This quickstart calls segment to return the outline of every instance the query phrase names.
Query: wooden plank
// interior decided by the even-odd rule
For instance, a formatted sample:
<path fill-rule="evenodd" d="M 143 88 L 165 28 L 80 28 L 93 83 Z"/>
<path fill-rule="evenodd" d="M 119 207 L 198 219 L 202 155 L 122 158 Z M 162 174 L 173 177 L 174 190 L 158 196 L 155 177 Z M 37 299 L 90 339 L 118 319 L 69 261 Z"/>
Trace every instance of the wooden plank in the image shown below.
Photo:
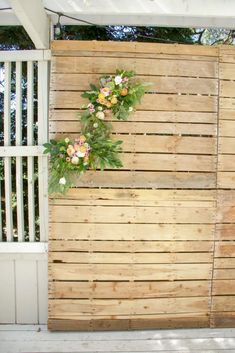
<path fill-rule="evenodd" d="M 235 111 L 226 110 L 220 109 L 219 112 L 219 119 L 222 120 L 235 120 Z"/>
<path fill-rule="evenodd" d="M 67 206 L 65 205 L 88 206 L 140 206 L 142 207 L 147 206 L 170 207 L 178 207 L 176 208 L 185 207 L 205 207 L 209 208 L 216 207 L 216 201 L 179 201 L 169 200 L 165 201 L 145 200 L 135 200 L 132 198 L 125 200 L 119 199 L 115 200 L 106 200 L 101 198 L 97 200 L 78 200 L 70 198 L 65 200 L 63 199 L 56 199 L 51 201 L 51 205 L 62 205 Z"/>
<path fill-rule="evenodd" d="M 160 252 L 154 253 L 154 251 L 165 251 L 165 249 L 159 249 L 153 246 L 152 252 L 144 253 L 145 251 L 149 251 L 144 245 L 142 249 L 143 253 L 140 252 L 136 253 L 119 253 L 111 252 L 107 253 L 103 252 L 102 253 L 76 252 L 71 252 L 67 253 L 63 252 L 60 253 L 56 252 L 50 254 L 49 258 L 49 262 L 60 263 L 107 263 L 112 264 L 121 263 L 144 263 L 142 264 L 153 263 L 157 264 L 166 263 L 210 263 L 212 260 L 212 254 L 205 252 L 194 252 L 199 251 L 213 250 L 212 245 L 208 250 L 208 244 L 206 244 L 206 248 L 197 249 L 194 245 L 190 250 L 191 252 L 177 253 L 162 253 Z M 135 252 L 140 250 L 137 246 L 137 250 L 134 244 L 133 247 Z M 176 247 L 175 251 L 179 251 L 182 249 Z M 188 249 L 185 247 L 181 244 L 185 251 Z M 96 246 L 94 246 L 94 251 L 96 251 Z M 161 242 L 158 246 L 162 247 Z M 193 258 L 192 260 L 192 251 L 193 253 Z M 150 246 L 153 244 L 150 242 Z M 127 248 L 130 246 L 127 244 Z M 103 245 L 106 247 L 106 244 Z M 86 250 L 89 251 L 90 249 Z"/>
<path fill-rule="evenodd" d="M 225 327 L 229 328 L 234 327 L 235 317 L 235 312 L 215 312 L 211 314 L 212 318 L 212 323 L 213 327 L 221 327 L 225 328 Z"/>
<path fill-rule="evenodd" d="M 221 80 L 220 83 L 220 97 L 235 97 L 234 90 L 235 92 L 235 82 L 233 81 L 225 81 Z"/>
<path fill-rule="evenodd" d="M 147 75 L 172 76 L 191 77 L 212 78 L 216 78 L 218 73 L 217 64 L 216 62 L 185 60 L 172 60 L 139 58 L 105 57 L 81 57 L 77 56 L 71 57 L 55 57 L 52 60 L 52 72 L 63 73 L 80 73 L 87 74 L 91 73 L 102 74 L 114 74 L 120 67 L 125 70 L 133 69 L 137 75 Z"/>
<path fill-rule="evenodd" d="M 232 258 L 230 257 L 235 257 L 235 241 L 224 241 L 222 242 L 216 242 L 215 247 L 215 257 L 227 257 Z"/>
<path fill-rule="evenodd" d="M 89 298 L 92 294 L 92 298 L 96 299 L 106 298 L 109 292 L 109 299 L 116 298 L 147 298 L 170 297 L 177 297 L 206 296 L 208 295 L 209 287 L 208 281 L 204 280 L 205 281 L 186 281 L 164 282 L 91 282 L 49 282 L 49 288 L 50 297 L 59 299 L 60 298 L 78 298 L 82 299 Z M 230 282 L 227 281 L 229 286 Z"/>
<path fill-rule="evenodd" d="M 110 281 L 140 280 L 138 281 L 150 280 L 154 281 L 161 280 L 197 280 L 210 279 L 212 267 L 210 264 L 158 264 L 132 264 L 132 266 L 119 264 L 111 265 L 113 264 L 57 264 L 59 263 L 49 265 L 49 276 L 50 280 L 78 280 L 93 281 L 97 280 Z M 215 270 L 219 272 L 224 270 Z"/>
<path fill-rule="evenodd" d="M 77 330 L 84 331 L 84 330 L 91 331 L 125 330 L 132 329 L 134 330 L 139 329 L 143 329 L 172 328 L 183 328 L 187 326 L 198 328 L 201 327 L 208 327 L 209 323 L 209 319 L 207 314 L 203 313 L 184 314 L 168 314 L 158 315 L 154 318 L 152 317 L 144 318 L 141 316 L 131 319 L 120 319 L 116 318 L 115 320 L 103 319 L 78 320 L 68 319 L 70 320 L 62 319 L 49 319 L 48 324 L 49 329 L 59 331 L 79 331 Z M 166 351 L 163 353 L 171 353 L 170 351 Z M 208 351 L 207 353 L 213 353 Z"/>
<path fill-rule="evenodd" d="M 216 227 L 216 231 L 215 236 L 217 240 L 235 240 L 235 224 L 218 224 Z"/>
<path fill-rule="evenodd" d="M 216 161 L 216 157 L 212 156 L 192 155 L 187 155 L 179 154 L 181 155 L 169 154 L 152 154 L 140 153 L 138 154 L 124 153 L 120 155 L 123 166 L 118 170 L 129 170 L 166 171 L 178 171 L 215 172 Z"/>
<path fill-rule="evenodd" d="M 130 320 L 130 325 L 131 329 L 144 329 L 149 330 L 147 329 L 168 328 L 174 328 L 196 327 L 194 328 L 209 327 L 209 317 L 208 313 L 196 313 L 196 312 L 192 314 L 188 314 L 182 313 L 178 315 L 177 313 L 172 315 L 164 314 L 161 318 L 159 314 L 157 318 L 149 318 L 147 320 L 142 317 L 137 317 Z M 167 351 L 163 353 L 172 353 Z M 209 351 L 206 353 L 210 353 Z"/>
<path fill-rule="evenodd" d="M 145 133 L 151 134 L 164 135 L 168 134 L 183 135 L 193 135 L 216 136 L 216 125 L 212 124 L 194 124 L 174 123 L 176 124 L 168 123 L 146 123 L 140 122 L 134 123 L 126 121 L 127 122 L 118 122 L 116 121 L 112 123 L 113 129 L 113 133 L 118 133 L 147 134 Z M 51 121 L 49 125 L 50 129 L 50 134 L 52 137 L 55 132 L 57 137 L 62 136 L 66 137 L 73 134 L 73 138 L 79 134 L 80 128 L 80 123 L 77 121 Z"/>
<path fill-rule="evenodd" d="M 218 187 L 221 188 L 226 188 L 231 189 L 235 188 L 235 172 L 219 172 L 217 173 L 218 179 Z"/>
<path fill-rule="evenodd" d="M 235 280 L 215 280 L 213 284 L 213 294 L 214 296 L 219 295 L 235 295 Z"/>
<path fill-rule="evenodd" d="M 215 269 L 214 272 L 214 279 L 217 280 L 224 279 L 231 280 L 235 279 L 235 273 L 234 269 Z"/>
<path fill-rule="evenodd" d="M 214 209 L 191 207 L 190 208 L 184 207 L 180 208 L 177 213 L 175 207 L 128 207 L 124 206 L 120 207 L 99 206 L 95 207 L 89 206 L 66 206 L 66 210 L 64 206 L 51 206 L 51 219 L 55 221 L 59 219 L 61 223 L 68 223 L 76 221 L 78 223 L 214 223 Z"/>
<path fill-rule="evenodd" d="M 235 121 L 227 120 L 221 120 L 219 123 L 219 136 L 224 137 L 235 137 Z"/>
<path fill-rule="evenodd" d="M 223 207 L 219 207 L 217 213 L 217 222 L 220 223 L 234 223 L 235 221 L 235 206 L 231 207 L 221 206 Z"/>
<path fill-rule="evenodd" d="M 200 173 L 186 172 L 188 173 L 180 172 L 132 172 L 131 174 L 127 171 L 107 171 L 103 172 L 97 171 L 86 171 L 86 178 L 81 178 L 76 180 L 75 183 L 76 187 L 124 187 L 122 186 L 133 188 L 164 188 L 168 189 L 177 188 L 187 189 L 189 188 L 206 189 L 210 189 L 215 187 L 215 175 L 212 173 Z"/>
<path fill-rule="evenodd" d="M 193 123 L 212 124 L 216 124 L 217 120 L 217 113 L 199 112 L 186 112 L 182 111 L 178 112 L 170 111 L 143 111 L 139 110 L 132 113 L 129 118 L 130 121 L 143 122 L 143 121 L 154 122 L 164 122 L 183 123 L 187 123 L 191 122 Z M 72 120 L 73 121 L 77 119 L 79 114 L 81 111 L 69 109 L 70 110 L 54 110 L 50 109 L 50 120 L 56 120 L 68 121 Z M 235 120 L 235 114 L 233 114 L 234 118 Z M 222 120 L 222 114 L 221 117 Z"/>
<path fill-rule="evenodd" d="M 76 223 L 69 223 L 69 228 L 66 223 L 50 223 L 50 240 L 61 240 L 84 240 L 88 239 L 97 240 L 160 240 L 170 240 L 174 241 L 179 240 L 213 240 L 214 224 L 204 224 L 138 224 L 138 227 L 134 224 L 112 224 L 112 231 L 110 231 L 110 224 L 79 224 L 79 231 Z M 232 230 L 228 229 L 227 230 L 221 229 L 221 233 L 227 240 L 227 237 L 235 239 L 235 225 Z M 51 243 L 55 245 L 55 242 Z"/>
<path fill-rule="evenodd" d="M 96 57 L 127 58 L 140 58 L 153 59 L 164 60 L 162 59 L 171 60 L 186 60 L 197 61 L 206 62 L 204 61 L 211 62 L 218 62 L 217 58 L 213 56 L 206 56 L 206 57 L 199 55 L 191 55 L 190 57 L 186 54 L 179 55 L 175 55 L 164 53 L 157 53 L 151 52 L 153 53 L 144 52 L 110 51 L 105 50 L 101 52 L 102 51 L 93 51 L 92 53 L 88 50 L 77 50 L 71 51 L 61 50 L 53 51 L 53 56 L 56 57 L 77 57 L 75 56 L 82 57 Z"/>
<path fill-rule="evenodd" d="M 125 201 L 129 201 L 131 200 L 143 202 L 144 201 L 154 201 L 160 203 L 167 200 L 172 201 L 184 201 L 188 202 L 189 201 L 193 202 L 202 201 L 216 201 L 217 197 L 217 192 L 214 190 L 162 190 L 154 189 L 150 190 L 146 189 L 102 189 L 92 188 L 86 189 L 82 188 L 78 189 L 76 188 L 70 188 L 65 196 L 60 194 L 52 196 L 54 197 L 50 199 L 50 203 L 55 204 L 60 200 L 63 201 L 71 200 L 77 201 L 81 200 L 85 201 L 92 200 L 96 201 L 103 200 L 104 202 L 108 200 L 114 200 L 115 204 L 119 200 Z M 226 200 L 231 193 L 227 193 L 219 191 L 220 199 L 224 197 Z"/>
<path fill-rule="evenodd" d="M 217 81 L 216 79 L 202 78 L 195 78 L 183 77 L 181 78 L 177 77 L 151 76 L 151 78 L 148 76 L 136 76 L 137 80 L 141 80 L 143 82 L 147 82 L 151 81 L 151 86 L 147 88 L 147 92 L 170 93 L 204 94 L 213 95 L 217 95 L 218 92 Z M 72 73 L 62 74 L 56 73 L 52 75 L 51 86 L 51 90 L 60 91 L 84 91 L 90 89 L 89 82 L 98 82 L 100 75 L 96 74 L 82 74 Z M 224 92 L 224 88 L 222 88 Z"/>
<path fill-rule="evenodd" d="M 235 190 L 219 190 L 217 191 L 217 195 L 218 203 L 219 207 L 230 206 L 234 206 L 235 204 L 234 197 L 235 199 Z"/>
<path fill-rule="evenodd" d="M 232 63 L 220 63 L 219 68 L 219 74 L 220 80 L 234 80 L 235 78 L 235 65 Z"/>
<path fill-rule="evenodd" d="M 123 141 L 122 150 L 126 152 L 137 152 L 168 153 L 174 153 L 201 154 L 216 154 L 216 141 L 214 137 L 186 136 L 166 136 L 160 135 L 156 136 L 152 135 L 132 135 L 112 134 L 114 139 Z"/>
<path fill-rule="evenodd" d="M 216 312 L 219 311 L 221 312 L 226 311 L 235 311 L 235 296 L 231 296 L 217 296 L 213 297 L 212 307 L 212 311 Z"/>
<path fill-rule="evenodd" d="M 159 261 L 157 259 L 158 253 L 167 252 L 209 252 L 213 250 L 213 245 L 211 241 L 205 241 L 201 242 L 193 241 L 176 241 L 172 242 L 166 241 L 126 241 L 91 241 L 93 242 L 79 240 L 75 241 L 63 241 L 54 241 L 50 248 L 51 251 L 83 251 L 87 252 L 92 251 L 92 253 L 87 255 L 91 260 L 96 258 L 94 252 L 126 252 L 131 256 L 130 261 L 134 262 L 131 257 L 138 257 L 134 255 L 135 251 L 140 256 L 139 261 L 141 261 L 141 253 L 147 252 L 151 253 L 155 253 L 155 261 Z M 75 261 L 76 255 L 73 262 L 77 262 Z M 134 254 L 129 254 L 130 252 Z M 71 258 L 70 262 L 73 260 Z M 151 256 L 148 257 L 151 259 Z M 65 257 L 67 256 L 65 253 Z M 104 257 L 105 260 L 105 254 Z"/>
<path fill-rule="evenodd" d="M 233 98 L 226 98 L 222 97 L 221 99 L 220 97 L 220 105 L 221 109 L 230 110 L 235 110 L 235 99 Z"/>
<path fill-rule="evenodd" d="M 154 110 L 181 111 L 216 112 L 217 108 L 217 98 L 213 96 L 209 96 L 191 95 L 193 96 L 170 94 L 145 94 L 141 101 L 141 105 L 139 107 L 143 110 L 145 110 L 156 111 Z M 81 97 L 81 92 L 71 91 L 53 91 L 50 95 L 50 100 L 51 108 L 58 109 L 70 109 L 68 108 L 77 109 L 82 109 L 83 106 L 87 104 L 87 99 Z M 225 105 L 225 102 L 221 102 L 222 106 Z"/>
<path fill-rule="evenodd" d="M 51 47 L 52 51 L 78 51 L 86 50 L 91 52 L 96 51 L 116 51 L 133 52 L 156 53 L 163 53 L 177 55 L 191 55 L 213 56 L 217 57 L 218 53 L 218 48 L 209 46 L 192 46 L 176 44 L 171 44 L 153 43 L 123 42 L 109 41 L 108 43 L 105 41 L 75 41 L 71 42 L 61 41 L 56 40 L 51 42 Z"/>
<path fill-rule="evenodd" d="M 218 158 L 218 170 L 221 171 L 235 171 L 235 160 L 234 155 L 219 155 Z"/>
<path fill-rule="evenodd" d="M 75 319 L 79 319 L 79 316 L 85 313 L 95 318 L 96 315 L 138 315 L 172 313 L 180 313 L 198 311 L 208 311 L 208 301 L 207 297 L 201 297 L 197 298 L 193 297 L 188 298 L 160 298 L 136 299 L 135 301 L 126 299 L 115 300 L 115 299 L 104 300 L 100 299 L 95 299 L 91 301 L 84 299 L 78 300 L 70 299 L 56 300 L 50 301 L 49 308 L 50 315 L 55 318 L 65 318 L 69 319 L 70 315 Z"/>
<path fill-rule="evenodd" d="M 214 267 L 217 268 L 235 268 L 235 258 L 233 257 L 227 257 L 223 258 L 215 258 L 214 261 Z"/>
<path fill-rule="evenodd" d="M 218 148 L 218 152 L 221 154 L 234 154 L 235 150 L 235 137 L 220 137 L 219 142 Z"/>
<path fill-rule="evenodd" d="M 181 154 L 180 155 L 170 154 L 150 154 L 140 153 L 130 154 L 124 153 L 121 157 L 123 165 L 122 169 L 139 170 L 155 170 L 159 171 L 160 170 L 164 171 L 165 170 L 170 171 L 174 170 L 181 171 L 200 171 L 211 172 L 215 171 L 216 158 L 212 156 L 185 155 Z M 231 168 L 233 168 L 231 164 Z"/>

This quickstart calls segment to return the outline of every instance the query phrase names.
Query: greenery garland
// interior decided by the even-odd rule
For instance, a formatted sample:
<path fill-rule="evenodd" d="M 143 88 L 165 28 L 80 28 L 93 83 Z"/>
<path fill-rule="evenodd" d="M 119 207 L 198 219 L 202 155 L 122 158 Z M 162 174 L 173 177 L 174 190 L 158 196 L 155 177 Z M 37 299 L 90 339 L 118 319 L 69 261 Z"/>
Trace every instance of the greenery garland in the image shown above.
<path fill-rule="evenodd" d="M 81 135 L 73 141 L 68 138 L 58 140 L 52 140 L 48 143 L 44 144 L 45 149 L 44 152 L 50 154 L 50 170 L 49 193 L 65 193 L 70 187 L 74 185 L 74 172 L 81 176 L 87 169 L 92 169 L 119 168 L 123 166 L 118 154 L 121 152 L 121 147 L 122 141 L 115 141 L 111 138 L 112 126 L 107 120 L 114 118 L 120 120 L 127 120 L 129 115 L 140 101 L 145 92 L 147 84 L 135 81 L 135 74 L 133 71 L 117 70 L 114 76 L 110 75 L 100 77 L 98 85 L 90 84 L 90 90 L 83 93 L 81 97 L 89 99 L 89 103 L 84 111 L 80 116 L 81 124 Z"/>

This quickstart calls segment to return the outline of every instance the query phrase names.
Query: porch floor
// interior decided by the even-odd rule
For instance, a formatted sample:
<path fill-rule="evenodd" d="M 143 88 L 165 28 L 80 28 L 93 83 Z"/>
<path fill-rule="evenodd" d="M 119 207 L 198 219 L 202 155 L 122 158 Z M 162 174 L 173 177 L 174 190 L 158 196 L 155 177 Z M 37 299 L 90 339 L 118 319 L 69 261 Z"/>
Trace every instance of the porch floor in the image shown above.
<path fill-rule="evenodd" d="M 83 332 L 48 332 L 46 325 L 0 325 L 0 353 L 78 353 L 113 352 L 117 353 L 126 352 L 133 353 L 140 352 L 148 353 L 152 352 L 171 353 L 225 353 L 223 352 L 235 353 L 235 329 L 201 329 L 134 331 L 128 332 L 95 332 L 91 333 Z"/>

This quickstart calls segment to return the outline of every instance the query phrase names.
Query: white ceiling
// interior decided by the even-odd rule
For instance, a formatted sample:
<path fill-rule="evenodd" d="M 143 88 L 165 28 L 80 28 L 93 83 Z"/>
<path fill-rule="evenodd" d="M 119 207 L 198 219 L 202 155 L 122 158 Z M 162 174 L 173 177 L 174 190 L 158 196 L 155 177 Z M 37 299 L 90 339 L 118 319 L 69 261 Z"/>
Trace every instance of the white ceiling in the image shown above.
<path fill-rule="evenodd" d="M 60 12 L 98 24 L 117 25 L 148 25 L 176 27 L 214 27 L 235 28 L 235 0 L 128 0 L 42 0 L 45 7 L 47 7 L 55 11 Z M 0 11 L 0 25 L 15 25 L 20 24 L 11 9 L 6 11 Z M 79 22 L 62 17 L 60 21 L 64 24 L 77 24 Z M 10 7 L 10 1 L 6 0 L 0 0 L 0 8 L 6 7 Z M 57 21 L 57 16 L 48 12 L 55 24 Z M 31 0 L 32 5 L 33 7 L 33 0 Z"/>

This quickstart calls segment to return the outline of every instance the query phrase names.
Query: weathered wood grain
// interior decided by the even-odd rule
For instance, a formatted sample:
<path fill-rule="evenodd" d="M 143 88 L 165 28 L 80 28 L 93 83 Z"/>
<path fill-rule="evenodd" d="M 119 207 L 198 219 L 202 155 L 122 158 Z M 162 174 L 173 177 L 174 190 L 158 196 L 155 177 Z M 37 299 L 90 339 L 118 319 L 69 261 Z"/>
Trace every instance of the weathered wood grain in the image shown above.
<path fill-rule="evenodd" d="M 126 122 L 113 121 L 113 138 L 123 140 L 123 152 L 120 156 L 123 163 L 122 170 L 88 171 L 84 177 L 74 180 L 75 187 L 65 196 L 53 195 L 50 201 L 49 284 L 49 328 L 55 330 L 106 330 L 173 327 L 224 326 L 234 325 L 235 301 L 235 192 L 235 124 L 235 53 L 231 47 L 213 47 L 185 46 L 145 43 L 79 42 L 57 41 L 52 44 L 53 51 L 50 108 L 50 137 L 75 138 L 80 132 L 79 115 L 83 105 L 88 103 L 80 97 L 82 91 L 88 89 L 89 82 L 97 82 L 99 76 L 104 73 L 113 74 L 117 68 L 134 69 L 138 80 L 153 82 L 137 110 Z"/>

